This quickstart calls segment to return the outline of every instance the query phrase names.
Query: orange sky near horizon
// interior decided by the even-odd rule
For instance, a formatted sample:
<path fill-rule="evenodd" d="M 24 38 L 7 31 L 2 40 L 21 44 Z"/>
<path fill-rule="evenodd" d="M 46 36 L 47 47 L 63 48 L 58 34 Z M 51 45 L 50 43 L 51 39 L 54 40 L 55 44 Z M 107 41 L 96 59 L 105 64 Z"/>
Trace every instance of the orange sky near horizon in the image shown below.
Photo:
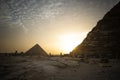
<path fill-rule="evenodd" d="M 108 12 L 113 6 L 119 2 L 119 0 L 70 0 L 0 0 L 0 53 L 5 53 L 18 51 L 19 52 L 25 52 L 30 48 L 36 44 L 39 44 L 49 55 L 49 53 L 56 54 L 60 54 L 60 52 L 66 54 L 73 50 L 73 49 L 83 41 L 89 31 L 93 30 L 92 29 L 97 23 L 100 19 L 102 19 L 106 12 Z"/>

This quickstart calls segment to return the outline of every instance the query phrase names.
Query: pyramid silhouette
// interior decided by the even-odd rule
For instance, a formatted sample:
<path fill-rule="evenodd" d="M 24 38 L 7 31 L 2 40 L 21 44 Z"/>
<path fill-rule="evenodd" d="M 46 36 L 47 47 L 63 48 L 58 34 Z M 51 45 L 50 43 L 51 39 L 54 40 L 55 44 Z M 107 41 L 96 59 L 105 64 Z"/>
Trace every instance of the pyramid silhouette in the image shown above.
<path fill-rule="evenodd" d="M 120 38 L 119 40 L 120 36 L 120 2 L 115 6 L 104 16 L 102 20 L 100 20 L 94 28 L 89 32 L 87 36 L 80 45 L 77 46 L 71 53 L 72 56 L 76 56 L 85 55 L 89 56 L 93 55 L 98 56 L 105 56 L 109 57 L 107 56 L 114 58 L 120 58 Z"/>
<path fill-rule="evenodd" d="M 38 45 L 40 44 L 37 44 L 35 45 L 27 51 L 26 51 L 25 55 L 29 55 L 34 56 L 32 55 L 43 56 L 47 56 L 48 54 Z"/>

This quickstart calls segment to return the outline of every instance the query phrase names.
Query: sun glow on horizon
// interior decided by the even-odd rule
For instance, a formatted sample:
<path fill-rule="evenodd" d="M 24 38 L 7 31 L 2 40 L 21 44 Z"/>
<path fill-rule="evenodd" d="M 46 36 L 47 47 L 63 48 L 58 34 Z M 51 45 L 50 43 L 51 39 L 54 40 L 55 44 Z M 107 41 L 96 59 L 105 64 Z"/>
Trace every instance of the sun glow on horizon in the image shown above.
<path fill-rule="evenodd" d="M 87 32 L 83 32 L 81 33 L 76 33 L 66 34 L 62 34 L 59 38 L 60 42 L 59 40 L 60 44 L 60 47 L 62 52 L 67 54 L 72 51 L 75 47 L 81 43 L 86 36 L 87 34 Z"/>

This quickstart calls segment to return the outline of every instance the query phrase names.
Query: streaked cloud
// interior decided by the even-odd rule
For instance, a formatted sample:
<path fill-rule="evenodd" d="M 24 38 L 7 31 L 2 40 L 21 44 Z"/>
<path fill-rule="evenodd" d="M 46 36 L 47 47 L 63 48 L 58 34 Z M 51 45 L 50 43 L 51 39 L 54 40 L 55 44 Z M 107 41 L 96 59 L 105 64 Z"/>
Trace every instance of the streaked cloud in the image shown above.
<path fill-rule="evenodd" d="M 34 44 L 35 42 L 36 41 L 42 44 L 52 46 L 50 43 L 54 42 L 56 40 L 54 36 L 58 36 L 58 34 L 66 33 L 81 32 L 87 32 L 91 30 L 95 25 L 98 20 L 102 18 L 105 13 L 116 4 L 119 0 L 0 0 L 0 45 L 4 43 L 6 43 L 6 47 L 8 42 L 12 42 L 8 45 L 17 44 L 18 41 L 20 46 L 22 43 L 29 44 Z M 26 47 L 25 48 L 25 49 L 30 46 L 30 45 Z M 20 47 L 17 48 L 21 49 Z M 55 44 L 52 45 L 55 46 Z M 18 40 L 21 39 L 23 40 Z M 45 47 L 47 46 L 42 46 Z"/>

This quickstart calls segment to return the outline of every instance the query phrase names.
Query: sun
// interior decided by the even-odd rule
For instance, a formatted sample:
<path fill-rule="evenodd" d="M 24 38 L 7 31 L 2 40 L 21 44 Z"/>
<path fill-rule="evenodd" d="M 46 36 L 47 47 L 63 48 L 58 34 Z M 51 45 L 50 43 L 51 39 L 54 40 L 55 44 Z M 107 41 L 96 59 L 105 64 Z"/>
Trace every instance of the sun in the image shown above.
<path fill-rule="evenodd" d="M 81 43 L 86 36 L 87 33 L 73 33 L 69 34 L 62 34 L 60 37 L 60 47 L 63 53 L 67 54 L 68 53 L 72 51 L 75 47 Z"/>

